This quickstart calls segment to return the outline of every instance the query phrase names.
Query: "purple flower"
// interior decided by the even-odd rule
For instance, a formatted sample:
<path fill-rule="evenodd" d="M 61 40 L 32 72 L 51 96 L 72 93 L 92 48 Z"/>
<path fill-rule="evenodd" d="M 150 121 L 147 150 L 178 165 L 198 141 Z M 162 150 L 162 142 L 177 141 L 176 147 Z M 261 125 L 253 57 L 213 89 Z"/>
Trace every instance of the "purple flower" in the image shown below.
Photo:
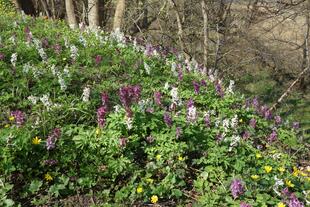
<path fill-rule="evenodd" d="M 278 125 L 282 123 L 282 120 L 280 116 L 278 115 L 274 117 L 276 125 L 277 124 Z"/>
<path fill-rule="evenodd" d="M 251 106 L 251 100 L 250 99 L 246 99 L 245 103 L 245 107 L 248 108 Z"/>
<path fill-rule="evenodd" d="M 263 117 L 264 116 L 265 119 L 271 119 L 272 117 L 272 115 L 270 110 L 265 104 L 263 107 L 262 105 L 260 109 L 260 113 Z"/>
<path fill-rule="evenodd" d="M 292 128 L 293 127 L 295 129 L 299 129 L 300 125 L 299 122 L 293 122 Z"/>
<path fill-rule="evenodd" d="M 100 55 L 96 55 L 95 59 L 95 63 L 97 67 L 101 62 L 102 60 L 102 56 Z"/>
<path fill-rule="evenodd" d="M 244 193 L 244 188 L 241 181 L 237 179 L 234 179 L 231 184 L 230 187 L 231 192 L 234 199 L 235 199 Z"/>
<path fill-rule="evenodd" d="M 193 122 L 197 119 L 197 115 L 196 108 L 194 105 L 194 101 L 191 99 L 190 99 L 187 104 L 187 119 L 189 122 Z"/>
<path fill-rule="evenodd" d="M 182 134 L 182 128 L 181 127 L 177 127 L 176 130 L 176 138 L 179 139 Z"/>
<path fill-rule="evenodd" d="M 246 203 L 242 202 L 240 203 L 240 207 L 252 207 L 252 206 Z"/>
<path fill-rule="evenodd" d="M 106 107 L 102 106 L 97 110 L 97 121 L 100 127 L 103 127 L 105 124 L 105 116 L 107 112 Z"/>
<path fill-rule="evenodd" d="M 259 106 L 259 102 L 257 97 L 254 97 L 253 102 L 252 100 L 252 105 L 254 108 L 258 108 Z"/>
<path fill-rule="evenodd" d="M 152 113 L 150 114 L 154 113 L 154 108 L 150 107 L 149 107 L 145 110 L 147 113 Z"/>
<path fill-rule="evenodd" d="M 167 126 L 171 127 L 173 122 L 171 117 L 169 113 L 167 112 L 165 112 L 164 115 L 164 122 L 165 122 Z"/>
<path fill-rule="evenodd" d="M 304 207 L 303 203 L 300 201 L 298 199 L 295 194 L 292 193 L 290 196 L 290 198 L 288 202 L 287 201 L 288 207 Z"/>
<path fill-rule="evenodd" d="M 270 134 L 268 138 L 268 142 L 273 142 L 277 140 L 277 133 L 274 129 L 271 134 Z"/>
<path fill-rule="evenodd" d="M 108 108 L 108 104 L 109 98 L 108 94 L 106 92 L 102 92 L 101 95 L 102 106 L 106 107 L 106 110 Z"/>
<path fill-rule="evenodd" d="M 62 46 L 59 44 L 55 44 L 54 47 L 54 51 L 58 56 L 60 54 L 62 50 Z"/>
<path fill-rule="evenodd" d="M 156 104 L 156 105 L 161 106 L 162 105 L 161 100 L 162 96 L 160 92 L 158 92 L 158 91 L 154 93 L 154 100 Z"/>
<path fill-rule="evenodd" d="M 256 119 L 252 118 L 249 123 L 249 124 L 254 130 L 256 127 L 257 122 Z"/>
<path fill-rule="evenodd" d="M 282 193 L 284 197 L 288 197 L 292 194 L 291 193 L 287 187 L 285 188 L 280 192 Z"/>
<path fill-rule="evenodd" d="M 135 86 L 125 86 L 121 88 L 120 87 L 119 94 L 120 100 L 123 106 L 124 106 L 127 113 L 127 116 L 130 117 L 132 116 L 132 112 L 130 108 L 130 105 L 131 107 L 132 103 L 135 103 L 139 101 L 141 93 L 141 89 L 139 85 L 138 87 L 137 85 Z"/>
<path fill-rule="evenodd" d="M 245 131 L 242 136 L 242 138 L 246 140 L 247 139 L 250 137 L 250 133 L 247 131 Z"/>
<path fill-rule="evenodd" d="M 207 114 L 206 115 L 204 118 L 205 125 L 206 127 L 210 127 L 211 123 L 210 116 L 211 115 Z"/>
<path fill-rule="evenodd" d="M 4 55 L 3 53 L 0 53 L 0 61 L 3 61 L 5 56 Z"/>
<path fill-rule="evenodd" d="M 13 116 L 16 124 L 19 126 L 21 126 L 25 121 L 25 115 L 22 111 L 18 110 L 13 111 L 11 112 L 11 116 Z"/>
<path fill-rule="evenodd" d="M 57 160 L 49 159 L 50 160 L 45 160 L 44 163 L 46 165 L 52 166 L 57 164 L 59 162 Z"/>
<path fill-rule="evenodd" d="M 123 137 L 119 139 L 119 143 L 121 147 L 125 147 L 126 146 L 128 141 L 127 138 Z"/>
<path fill-rule="evenodd" d="M 220 83 L 219 82 L 218 80 L 215 86 L 215 89 L 218 95 L 223 98 L 224 96 L 224 92 Z"/>
<path fill-rule="evenodd" d="M 216 135 L 216 140 L 218 143 L 222 141 L 224 137 L 222 137 L 224 136 L 220 133 Z"/>
<path fill-rule="evenodd" d="M 183 80 L 183 72 L 181 68 L 178 70 L 178 80 L 181 81 Z"/>
<path fill-rule="evenodd" d="M 206 86 L 207 85 L 205 80 L 201 80 L 200 84 L 202 85 L 200 86 Z"/>
<path fill-rule="evenodd" d="M 59 128 L 55 128 L 49 135 L 47 139 L 46 144 L 47 150 L 51 150 L 55 148 L 55 145 L 57 140 L 60 136 L 61 134 L 61 130 Z"/>
<path fill-rule="evenodd" d="M 42 47 L 44 48 L 48 48 L 49 47 L 49 43 L 47 38 L 43 38 L 41 41 Z"/>
<path fill-rule="evenodd" d="M 194 87 L 195 94 L 199 94 L 200 88 L 199 82 L 198 84 L 196 81 L 193 81 L 192 83 Z"/>

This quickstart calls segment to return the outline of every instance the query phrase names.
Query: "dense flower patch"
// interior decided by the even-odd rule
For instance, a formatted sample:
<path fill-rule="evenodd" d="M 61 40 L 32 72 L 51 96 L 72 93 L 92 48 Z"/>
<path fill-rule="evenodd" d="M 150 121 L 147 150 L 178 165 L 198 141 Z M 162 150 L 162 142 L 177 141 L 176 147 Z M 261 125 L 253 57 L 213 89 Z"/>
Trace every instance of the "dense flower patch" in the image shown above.
<path fill-rule="evenodd" d="M 107 35 L 100 31 L 81 30 L 71 31 L 63 22 L 54 22 L 22 16 L 13 18 L 0 16 L 0 101 L 1 105 L 0 128 L 0 205 L 69 205 L 76 195 L 87 200 L 87 205 L 107 206 L 114 203 L 121 205 L 158 205 L 229 206 L 256 207 L 260 206 L 299 207 L 309 205 L 310 167 L 296 162 L 308 152 L 302 145 L 297 123 L 293 123 L 271 113 L 267 106 L 263 105 L 256 99 L 247 99 L 233 90 L 234 82 L 224 83 L 213 73 L 196 62 L 186 60 L 165 48 L 148 45 L 124 36 L 118 32 Z"/>

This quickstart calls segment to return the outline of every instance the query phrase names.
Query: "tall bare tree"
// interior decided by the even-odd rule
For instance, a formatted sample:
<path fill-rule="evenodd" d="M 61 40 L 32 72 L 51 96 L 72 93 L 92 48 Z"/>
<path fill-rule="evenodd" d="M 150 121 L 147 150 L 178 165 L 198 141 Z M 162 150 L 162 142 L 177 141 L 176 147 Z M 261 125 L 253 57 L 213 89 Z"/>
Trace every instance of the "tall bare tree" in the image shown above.
<path fill-rule="evenodd" d="M 88 17 L 89 25 L 91 28 L 95 28 L 99 26 L 99 0 L 88 0 Z"/>
<path fill-rule="evenodd" d="M 113 26 L 113 30 L 117 30 L 117 29 L 121 30 L 122 25 L 125 11 L 125 2 L 126 4 L 125 0 L 118 0 L 116 4 L 115 14 L 114 17 Z"/>
<path fill-rule="evenodd" d="M 65 0 L 66 11 L 68 20 L 68 25 L 69 23 L 70 28 L 77 28 L 77 22 L 75 14 L 73 0 Z"/>

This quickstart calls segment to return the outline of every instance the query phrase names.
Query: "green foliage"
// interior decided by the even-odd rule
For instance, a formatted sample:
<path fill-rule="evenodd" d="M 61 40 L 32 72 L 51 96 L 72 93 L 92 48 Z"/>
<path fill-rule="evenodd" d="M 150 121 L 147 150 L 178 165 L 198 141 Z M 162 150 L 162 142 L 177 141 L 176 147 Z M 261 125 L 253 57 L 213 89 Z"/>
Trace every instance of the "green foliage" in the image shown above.
<path fill-rule="evenodd" d="M 273 119 L 265 119 L 258 108 L 246 106 L 246 101 L 241 94 L 231 92 L 220 83 L 200 72 L 195 64 L 186 65 L 183 60 L 170 53 L 166 55 L 148 55 L 144 47 L 129 43 L 119 34 L 108 35 L 98 31 L 86 31 L 70 30 L 63 22 L 51 21 L 38 18 L 0 16 L 0 22 L 2 45 L 0 52 L 4 56 L 0 62 L 0 105 L 0 148 L 0 196 L 0 205 L 63 205 L 75 196 L 90 197 L 99 205 L 108 206 L 112 204 L 129 206 L 156 203 L 170 205 L 192 203 L 197 206 L 238 206 L 242 201 L 255 206 L 274 206 L 281 201 L 290 200 L 279 193 L 286 185 L 302 203 L 306 201 L 305 193 L 309 192 L 309 169 L 297 167 L 298 156 L 308 152 L 301 142 L 298 129 L 293 129 L 288 121 L 276 124 Z M 230 187 L 232 179 L 241 179 L 245 189 L 239 197 L 233 198 Z M 125 86 L 139 86 L 141 90 L 141 96 L 137 90 L 126 96 L 119 91 Z M 161 104 L 156 103 L 153 92 L 162 92 Z M 101 108 L 104 112 L 103 124 L 97 123 L 97 118 Z M 194 92 L 193 80 L 200 84 L 200 92 Z M 109 100 L 102 102 L 102 91 L 109 95 Z M 172 101 L 174 87 L 178 90 L 177 100 Z M 276 140 L 269 141 L 272 131 L 276 131 Z M 254 128 L 249 125 L 252 118 L 258 122 Z M 277 178 L 284 182 L 281 186 L 275 186 Z M 178 74 L 182 70 L 183 80 L 178 80 Z M 242 138 L 245 132 L 249 132 L 249 137 Z M 167 114 L 171 116 L 172 122 L 167 121 Z M 206 116 L 209 116 L 210 122 L 206 124 Z M 194 108 L 189 107 L 191 98 Z M 136 96 L 138 100 L 127 100 Z M 181 68 L 173 67 L 175 62 Z M 17 60 L 13 60 L 16 52 Z"/>

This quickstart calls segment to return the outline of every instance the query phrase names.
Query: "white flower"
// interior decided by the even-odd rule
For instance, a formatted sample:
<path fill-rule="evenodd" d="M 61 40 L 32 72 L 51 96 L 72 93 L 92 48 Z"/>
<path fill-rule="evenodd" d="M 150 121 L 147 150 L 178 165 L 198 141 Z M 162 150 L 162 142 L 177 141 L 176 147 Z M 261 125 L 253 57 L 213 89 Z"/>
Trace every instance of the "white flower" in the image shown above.
<path fill-rule="evenodd" d="M 11 62 L 14 67 L 16 66 L 17 58 L 18 57 L 17 53 L 13 53 L 11 56 Z"/>
<path fill-rule="evenodd" d="M 14 46 L 16 43 L 16 39 L 14 35 L 10 37 L 9 40 L 10 41 L 11 41 Z"/>
<path fill-rule="evenodd" d="M 124 34 L 120 31 L 120 28 L 116 28 L 110 35 L 111 39 L 116 41 L 120 44 L 118 45 L 122 47 L 124 46 L 126 42 Z"/>
<path fill-rule="evenodd" d="M 83 102 L 88 102 L 89 101 L 90 93 L 90 88 L 89 87 L 85 87 L 83 90 L 82 99 Z"/>
<path fill-rule="evenodd" d="M 69 42 L 67 38 L 65 36 L 64 39 L 64 43 L 66 48 L 69 48 Z"/>
<path fill-rule="evenodd" d="M 64 72 L 64 76 L 65 75 L 68 77 L 70 77 L 70 74 L 68 65 L 66 65 L 63 71 Z"/>
<path fill-rule="evenodd" d="M 231 94 L 235 93 L 233 92 L 235 85 L 235 81 L 234 80 L 230 80 L 230 83 L 228 89 L 227 87 L 227 92 Z"/>
<path fill-rule="evenodd" d="M 278 179 L 277 176 L 274 176 L 275 183 L 273 187 L 274 192 L 279 196 L 281 196 L 281 194 L 278 190 L 279 186 L 283 186 L 284 184 L 283 180 L 282 179 Z"/>
<path fill-rule="evenodd" d="M 231 138 L 231 141 L 230 146 L 228 151 L 231 151 L 233 147 L 237 146 L 241 138 L 241 137 L 237 135 L 233 135 Z"/>
<path fill-rule="evenodd" d="M 39 47 L 38 52 L 43 61 L 46 61 L 47 60 L 47 56 L 43 48 L 40 48 Z"/>
<path fill-rule="evenodd" d="M 58 77 L 58 81 L 60 85 L 62 91 L 66 90 L 67 88 L 67 87 L 64 80 L 60 74 Z"/>
<path fill-rule="evenodd" d="M 50 95 L 47 94 L 43 95 L 40 99 L 40 100 L 47 109 L 48 111 L 52 105 L 50 101 L 49 100 L 49 96 Z"/>
<path fill-rule="evenodd" d="M 82 35 L 80 35 L 79 40 L 79 41 L 85 48 L 87 46 L 87 42 L 86 41 Z"/>
<path fill-rule="evenodd" d="M 70 48 L 71 55 L 70 56 L 73 60 L 77 60 L 75 59 L 79 56 L 78 53 L 78 49 L 75 45 L 71 45 Z"/>
<path fill-rule="evenodd" d="M 147 74 L 150 75 L 150 70 L 151 70 L 149 65 L 145 62 L 144 63 L 144 67 Z"/>
<path fill-rule="evenodd" d="M 188 121 L 193 122 L 196 120 L 197 116 L 196 107 L 194 106 L 192 106 L 188 108 L 188 110 L 187 117 Z"/>
<path fill-rule="evenodd" d="M 120 112 L 121 108 L 120 105 L 116 105 L 113 107 L 115 112 L 117 113 Z"/>
<path fill-rule="evenodd" d="M 28 73 L 31 68 L 30 64 L 28 63 L 27 63 L 23 65 L 23 71 L 24 73 Z"/>
<path fill-rule="evenodd" d="M 177 65 L 175 62 L 172 62 L 171 67 L 171 71 L 174 76 L 178 76 L 178 72 L 176 71 Z"/>
<path fill-rule="evenodd" d="M 171 89 L 171 90 L 170 94 L 172 98 L 172 102 L 175 103 L 177 103 L 179 99 L 178 96 L 178 88 L 174 87 Z"/>
<path fill-rule="evenodd" d="M 236 128 L 238 124 L 238 117 L 236 114 L 231 120 L 231 126 L 232 128 Z"/>
<path fill-rule="evenodd" d="M 164 89 L 166 90 L 170 89 L 168 88 L 170 87 L 168 82 L 166 82 L 164 86 Z"/>
<path fill-rule="evenodd" d="M 38 97 L 32 96 L 32 95 L 28 97 L 28 100 L 32 102 L 33 106 L 34 105 L 37 103 L 38 99 Z"/>
<path fill-rule="evenodd" d="M 132 123 L 133 121 L 131 117 L 129 117 L 125 116 L 125 122 L 127 126 L 128 131 L 129 130 L 132 129 L 133 125 L 132 127 Z"/>
<path fill-rule="evenodd" d="M 54 76 L 57 76 L 59 73 L 55 65 L 53 63 L 50 68 L 51 71 Z"/>
<path fill-rule="evenodd" d="M 230 123 L 229 119 L 224 119 L 222 123 L 223 126 L 226 133 L 228 131 L 230 124 Z"/>

